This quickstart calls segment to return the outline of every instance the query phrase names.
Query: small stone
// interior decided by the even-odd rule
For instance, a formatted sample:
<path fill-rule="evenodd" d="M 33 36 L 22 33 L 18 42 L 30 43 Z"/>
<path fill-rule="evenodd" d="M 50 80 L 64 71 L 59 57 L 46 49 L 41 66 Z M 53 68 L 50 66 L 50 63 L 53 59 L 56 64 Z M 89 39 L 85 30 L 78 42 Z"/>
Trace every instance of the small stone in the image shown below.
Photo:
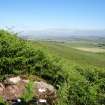
<path fill-rule="evenodd" d="M 42 103 L 46 103 L 47 102 L 46 99 L 39 99 L 39 102 Z"/>
<path fill-rule="evenodd" d="M 18 101 L 20 104 L 21 100 L 22 99 L 17 99 L 17 103 Z"/>
<path fill-rule="evenodd" d="M 39 88 L 38 91 L 41 92 L 41 93 L 46 91 L 46 90 L 42 88 L 43 89 Z"/>

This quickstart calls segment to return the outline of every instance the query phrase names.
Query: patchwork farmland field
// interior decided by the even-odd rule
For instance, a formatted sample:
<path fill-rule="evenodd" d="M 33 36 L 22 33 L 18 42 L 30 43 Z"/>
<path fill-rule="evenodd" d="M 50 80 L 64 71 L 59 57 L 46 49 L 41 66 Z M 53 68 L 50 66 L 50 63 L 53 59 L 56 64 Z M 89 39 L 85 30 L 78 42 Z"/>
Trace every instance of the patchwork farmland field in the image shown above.
<path fill-rule="evenodd" d="M 90 65 L 100 67 L 105 67 L 105 49 L 98 48 L 98 47 L 94 45 L 96 44 L 90 43 L 91 44 L 84 42 L 86 43 L 70 43 L 66 42 L 68 43 L 64 42 L 66 43 L 54 42 L 49 42 L 43 41 L 45 42 L 36 42 L 33 44 L 37 45 L 37 44 L 45 50 L 46 50 L 52 54 L 57 56 L 68 61 L 69 62 L 75 63 L 83 65 Z"/>
<path fill-rule="evenodd" d="M 83 51 L 91 52 L 96 53 L 104 53 L 105 51 L 105 49 L 97 48 L 90 48 L 86 47 L 88 48 L 80 47 L 73 47 L 76 49 Z"/>

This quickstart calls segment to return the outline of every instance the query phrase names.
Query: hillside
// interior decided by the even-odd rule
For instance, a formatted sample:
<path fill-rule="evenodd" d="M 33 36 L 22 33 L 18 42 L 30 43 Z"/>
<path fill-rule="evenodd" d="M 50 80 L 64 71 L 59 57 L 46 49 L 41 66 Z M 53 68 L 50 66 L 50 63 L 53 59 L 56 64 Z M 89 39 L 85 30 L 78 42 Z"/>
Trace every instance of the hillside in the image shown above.
<path fill-rule="evenodd" d="M 37 78 L 41 79 L 51 84 L 56 88 L 57 92 L 58 99 L 57 99 L 56 103 L 52 103 L 54 104 L 60 105 L 104 105 L 105 103 L 105 69 L 104 64 L 105 62 L 104 57 L 105 57 L 104 53 L 95 53 L 82 51 L 74 48 L 73 47 L 75 46 L 69 43 L 64 43 L 40 41 L 36 42 L 37 41 L 28 41 L 17 37 L 17 34 L 2 30 L 0 30 L 0 77 L 1 83 L 8 76 L 14 75 L 15 76 L 24 75 L 28 77 L 26 78 L 33 76 L 37 81 Z"/>
<path fill-rule="evenodd" d="M 89 43 L 85 42 L 84 43 L 82 42 L 83 43 L 79 42 L 78 43 L 76 42 L 72 43 L 64 42 L 66 43 L 59 42 L 45 41 L 41 42 L 43 41 L 39 42 L 34 42 L 34 45 L 40 47 L 41 47 L 45 50 L 52 54 L 64 59 L 69 62 L 71 63 L 87 66 L 85 65 L 89 66 L 87 65 L 93 66 L 105 68 L 105 58 L 104 60 L 105 56 L 104 49 L 103 50 L 98 48 L 97 46 L 90 42 L 91 43 L 87 42 Z M 89 49 L 89 48 L 94 50 L 94 52 L 88 51 L 77 50 L 79 49 L 77 48 L 82 48 Z M 98 49 L 99 52 L 95 51 L 94 49 Z M 101 50 L 104 52 L 100 52 Z"/>
<path fill-rule="evenodd" d="M 32 43 L 28 41 L 26 41 L 22 39 L 17 37 L 16 34 L 8 32 L 9 31 L 0 30 L 0 81 L 3 82 L 5 78 L 12 76 L 25 75 L 27 76 L 27 78 L 33 75 L 35 79 L 36 76 L 36 81 L 39 77 L 39 81 L 41 79 L 45 80 L 49 83 L 55 86 L 55 88 L 58 88 L 64 81 L 65 77 L 63 72 L 64 72 L 61 65 L 56 58 L 57 57 L 50 58 L 46 53 L 45 55 L 44 51 L 39 48 L 35 49 L 33 49 Z"/>
<path fill-rule="evenodd" d="M 90 42 L 78 42 L 71 43 L 51 41 L 42 41 L 40 42 L 34 42 L 33 45 L 39 47 L 44 48 L 42 49 L 52 55 L 55 55 L 63 60 L 63 64 L 65 72 L 68 73 L 68 77 L 67 82 L 65 82 L 63 86 L 60 89 L 60 93 L 61 99 L 59 104 L 62 105 L 98 105 L 105 104 L 105 93 L 104 95 L 105 89 L 105 84 L 104 79 L 105 81 L 105 74 L 104 76 L 105 70 L 105 53 L 103 52 L 98 52 L 84 51 L 76 49 L 75 47 L 94 48 L 100 50 L 96 43 Z"/>

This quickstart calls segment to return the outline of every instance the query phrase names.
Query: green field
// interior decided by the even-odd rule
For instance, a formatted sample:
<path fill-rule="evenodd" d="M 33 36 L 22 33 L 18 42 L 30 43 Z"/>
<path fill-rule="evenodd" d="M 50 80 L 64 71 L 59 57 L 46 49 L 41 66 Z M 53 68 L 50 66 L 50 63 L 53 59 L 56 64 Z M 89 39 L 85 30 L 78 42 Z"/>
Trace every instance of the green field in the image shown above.
<path fill-rule="evenodd" d="M 42 41 L 38 42 L 34 42 L 33 45 L 34 48 L 34 45 L 39 48 L 39 47 L 49 54 L 57 57 L 61 59 L 63 63 L 62 63 L 64 66 L 64 70 L 68 75 L 68 82 L 64 83 L 60 90 L 60 95 L 61 97 L 59 105 L 105 105 L 105 66 L 105 52 L 97 52 L 85 51 L 77 49 L 75 48 L 91 48 L 100 50 L 96 43 L 92 42 L 84 42 L 86 41 L 78 42 L 64 42 L 66 43 L 59 42 L 45 41 Z"/>
<path fill-rule="evenodd" d="M 100 52 L 100 49 L 97 46 L 96 47 L 94 43 L 84 42 L 80 43 L 82 42 L 73 42 L 75 43 L 66 42 L 68 43 L 64 42 L 66 43 L 54 42 L 49 42 L 45 41 L 47 42 L 43 41 L 45 42 L 35 42 L 34 44 L 38 46 L 40 46 L 48 51 L 50 51 L 48 52 L 59 57 L 68 61 L 69 62 L 78 64 L 82 65 L 86 65 L 84 66 L 88 65 L 100 67 L 105 68 L 105 54 L 104 50 L 103 52 Z M 76 49 L 77 48 L 93 48 L 97 50 L 99 50 L 99 52 L 96 51 L 96 54 L 95 51 L 94 52 L 84 51 Z"/>

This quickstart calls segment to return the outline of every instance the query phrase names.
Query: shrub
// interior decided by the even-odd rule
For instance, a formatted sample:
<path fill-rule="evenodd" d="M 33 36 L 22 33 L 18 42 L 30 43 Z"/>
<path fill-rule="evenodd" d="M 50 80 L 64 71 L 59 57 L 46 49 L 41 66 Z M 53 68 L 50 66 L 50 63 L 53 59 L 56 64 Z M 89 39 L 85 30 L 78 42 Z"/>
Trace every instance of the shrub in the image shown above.
<path fill-rule="evenodd" d="M 8 32 L 9 31 L 0 30 L 0 76 L 2 80 L 3 78 L 3 76 L 6 75 L 15 74 L 13 75 L 27 74 L 31 74 L 36 75 L 40 77 L 45 79 L 46 80 L 50 83 L 57 87 L 57 85 L 63 82 L 64 80 L 63 70 L 62 67 L 57 59 L 55 58 L 51 59 L 53 58 L 48 57 L 47 53 L 46 53 L 42 50 L 41 49 L 37 49 L 33 48 L 33 47 L 29 41 L 26 41 L 17 37 L 16 38 L 16 34 Z"/>

